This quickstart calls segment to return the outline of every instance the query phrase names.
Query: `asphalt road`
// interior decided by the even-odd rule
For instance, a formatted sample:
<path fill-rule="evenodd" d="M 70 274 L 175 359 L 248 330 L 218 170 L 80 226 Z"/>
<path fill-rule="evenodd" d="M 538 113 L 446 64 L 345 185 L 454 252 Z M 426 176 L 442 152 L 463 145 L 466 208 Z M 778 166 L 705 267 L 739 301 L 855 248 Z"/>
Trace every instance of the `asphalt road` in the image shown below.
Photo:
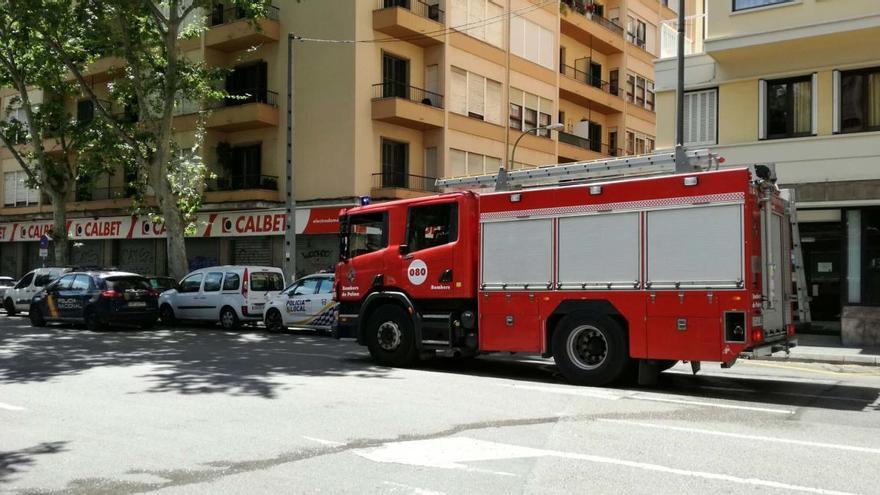
<path fill-rule="evenodd" d="M 0 317 L 0 492 L 19 493 L 350 493 L 449 494 L 574 493 L 880 493 L 880 371 L 875 368 L 742 361 L 729 371 L 708 364 L 696 377 L 682 364 L 665 373 L 655 388 L 590 388 L 567 386 L 547 360 L 491 356 L 468 361 L 436 360 L 418 369 L 391 369 L 373 365 L 361 347 L 304 332 L 275 335 L 253 329 L 231 334 L 210 327 L 95 333 L 74 327 L 31 328 L 25 318 Z"/>

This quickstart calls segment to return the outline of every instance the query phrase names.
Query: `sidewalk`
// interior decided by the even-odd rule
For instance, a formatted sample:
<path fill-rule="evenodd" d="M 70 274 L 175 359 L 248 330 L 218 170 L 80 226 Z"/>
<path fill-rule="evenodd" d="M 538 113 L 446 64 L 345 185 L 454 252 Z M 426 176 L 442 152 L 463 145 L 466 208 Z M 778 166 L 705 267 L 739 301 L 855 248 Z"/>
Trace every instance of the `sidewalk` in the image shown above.
<path fill-rule="evenodd" d="M 787 356 L 782 351 L 769 356 L 757 358 L 763 360 L 801 362 L 818 362 L 836 364 L 851 364 L 871 366 L 880 366 L 880 347 L 843 347 L 838 336 L 829 335 L 797 334 L 798 346 L 791 349 L 791 355 Z"/>

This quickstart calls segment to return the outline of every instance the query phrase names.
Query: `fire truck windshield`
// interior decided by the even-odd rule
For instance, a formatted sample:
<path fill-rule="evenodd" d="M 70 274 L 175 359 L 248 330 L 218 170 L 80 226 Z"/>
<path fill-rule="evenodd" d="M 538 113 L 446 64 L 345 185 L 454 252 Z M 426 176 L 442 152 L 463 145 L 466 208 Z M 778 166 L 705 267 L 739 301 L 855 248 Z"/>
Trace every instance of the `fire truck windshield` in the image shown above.
<path fill-rule="evenodd" d="M 387 247 L 388 240 L 387 231 L 387 212 L 351 215 L 343 218 L 340 230 L 340 256 L 345 259 L 373 252 Z"/>

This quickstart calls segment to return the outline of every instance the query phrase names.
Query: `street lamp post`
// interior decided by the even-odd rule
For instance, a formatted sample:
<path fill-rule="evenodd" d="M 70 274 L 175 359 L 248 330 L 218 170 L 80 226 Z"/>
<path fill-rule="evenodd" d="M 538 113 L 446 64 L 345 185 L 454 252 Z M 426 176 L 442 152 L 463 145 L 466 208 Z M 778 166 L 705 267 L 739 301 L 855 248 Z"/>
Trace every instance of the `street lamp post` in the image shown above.
<path fill-rule="evenodd" d="M 291 281 L 296 280 L 296 214 L 295 209 L 296 203 L 294 187 L 294 157 L 293 148 L 294 126 L 294 96 L 294 76 L 293 53 L 293 42 L 299 38 L 292 34 L 288 34 L 287 81 L 287 122 L 286 145 L 286 174 L 285 221 L 284 256 L 283 271 L 291 277 Z"/>
<path fill-rule="evenodd" d="M 521 139 L 527 134 L 541 130 L 554 131 L 558 131 L 564 129 L 564 125 L 560 123 L 555 123 L 544 126 L 539 126 L 524 130 L 516 140 L 512 148 L 509 162 L 508 163 L 508 169 L 510 169 L 514 166 L 515 162 L 514 160 L 517 147 Z M 496 182 L 496 191 L 502 191 L 507 190 L 507 169 L 503 166 L 499 169 L 498 178 Z"/>

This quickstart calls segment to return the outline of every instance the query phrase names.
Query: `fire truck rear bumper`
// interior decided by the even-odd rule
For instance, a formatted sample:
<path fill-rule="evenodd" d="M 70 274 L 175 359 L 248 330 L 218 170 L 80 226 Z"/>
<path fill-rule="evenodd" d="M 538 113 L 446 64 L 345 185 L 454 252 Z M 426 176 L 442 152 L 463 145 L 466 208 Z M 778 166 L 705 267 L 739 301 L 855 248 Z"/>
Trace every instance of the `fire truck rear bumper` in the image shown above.
<path fill-rule="evenodd" d="M 765 344 L 748 350 L 743 352 L 743 356 L 749 358 L 757 358 L 769 356 L 777 352 L 784 352 L 788 353 L 791 348 L 796 347 L 798 343 L 797 339 L 790 339 L 786 340 L 782 340 Z"/>
<path fill-rule="evenodd" d="M 337 339 L 353 339 L 357 338 L 358 328 L 358 321 L 359 319 L 357 314 L 344 314 L 340 313 L 332 330 L 333 337 Z"/>

